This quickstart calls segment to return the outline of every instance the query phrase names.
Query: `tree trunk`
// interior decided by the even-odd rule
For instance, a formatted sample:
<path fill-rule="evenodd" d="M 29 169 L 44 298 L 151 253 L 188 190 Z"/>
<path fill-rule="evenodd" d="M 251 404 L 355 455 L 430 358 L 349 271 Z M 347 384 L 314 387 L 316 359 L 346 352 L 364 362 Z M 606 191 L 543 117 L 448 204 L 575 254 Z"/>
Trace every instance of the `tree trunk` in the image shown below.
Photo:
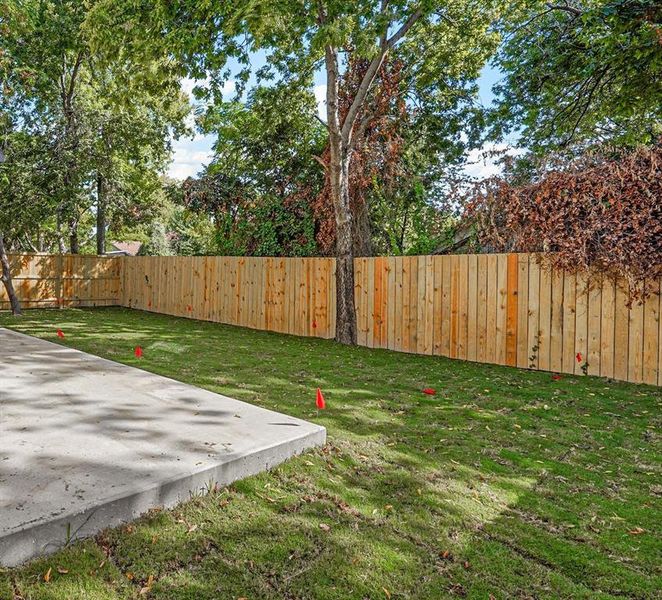
<path fill-rule="evenodd" d="M 58 206 L 57 214 L 56 227 L 58 247 L 59 253 L 62 255 L 66 253 L 66 249 L 64 241 L 64 236 L 62 230 L 62 208 Z"/>
<path fill-rule="evenodd" d="M 0 277 L 6 289 L 10 302 L 12 314 L 19 317 L 22 314 L 19 300 L 15 292 L 13 285 L 8 257 L 5 250 L 4 241 L 2 232 L 0 232 L 0 261 L 2 265 L 2 274 Z"/>
<path fill-rule="evenodd" d="M 336 224 L 336 340 L 341 343 L 355 345 L 357 337 L 357 331 L 354 292 L 354 262 L 352 220 L 349 193 L 349 158 L 345 158 L 341 162 L 337 178 L 337 185 L 332 187 L 333 200 Z"/>
<path fill-rule="evenodd" d="M 352 138 L 354 126 L 365 104 L 370 90 L 387 54 L 407 33 L 423 14 L 423 8 L 417 8 L 389 38 L 388 2 L 382 2 L 381 14 L 385 17 L 386 24 L 380 38 L 378 51 L 372 59 L 348 109 L 341 124 L 339 108 L 339 78 L 338 49 L 329 44 L 325 48 L 325 65 L 327 80 L 327 124 L 329 132 L 329 147 L 330 151 L 329 166 L 330 188 L 336 223 L 336 276 L 337 298 L 336 341 L 347 344 L 355 344 L 357 330 L 354 297 L 353 233 L 352 218 L 349 194 L 349 168 L 353 146 Z M 321 2 L 318 7 L 318 17 L 320 25 L 326 25 L 329 19 Z"/>
<path fill-rule="evenodd" d="M 353 230 L 353 250 L 354 256 L 361 257 L 373 256 L 372 231 L 369 208 L 366 199 L 360 199 L 352 204 L 353 220 L 352 226 Z"/>
<path fill-rule="evenodd" d="M 97 254 L 101 255 L 105 254 L 105 249 L 106 241 L 105 237 L 106 227 L 106 201 L 104 193 L 104 183 L 102 174 L 98 174 L 97 179 L 97 204 L 96 227 L 96 232 Z"/>
<path fill-rule="evenodd" d="M 69 223 L 70 249 L 70 254 L 79 254 L 79 244 L 78 229 L 78 225 L 75 219 L 71 219 Z"/>
<path fill-rule="evenodd" d="M 356 345 L 356 318 L 354 298 L 354 275 L 353 252 L 352 219 L 349 194 L 349 168 L 350 156 L 348 144 L 344 143 L 341 128 L 339 109 L 339 93 L 338 86 L 339 78 L 337 49 L 327 45 L 325 49 L 325 63 L 327 75 L 327 123 L 329 131 L 329 172 L 331 199 L 333 204 L 336 228 L 336 341 L 345 344 Z"/>

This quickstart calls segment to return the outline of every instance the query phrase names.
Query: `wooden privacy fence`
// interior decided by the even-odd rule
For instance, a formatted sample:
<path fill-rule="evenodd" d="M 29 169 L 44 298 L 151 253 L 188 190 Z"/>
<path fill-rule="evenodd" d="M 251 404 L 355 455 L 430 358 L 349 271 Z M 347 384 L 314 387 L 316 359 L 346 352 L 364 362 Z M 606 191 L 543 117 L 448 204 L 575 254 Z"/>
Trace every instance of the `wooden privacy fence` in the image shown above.
<path fill-rule="evenodd" d="M 468 255 L 360 258 L 355 260 L 355 292 L 359 345 L 566 373 L 600 375 L 622 380 L 662 385 L 660 295 L 652 294 L 643 305 L 636 303 L 628 310 L 628 285 L 608 278 L 589 281 L 586 276 L 541 269 L 535 255 L 523 254 Z M 123 259 L 123 304 L 130 307 L 305 336 L 333 337 L 335 330 L 335 293 L 334 260 L 315 258 L 144 257 Z"/>
<path fill-rule="evenodd" d="M 121 303 L 120 273 L 121 263 L 114 258 L 83 255 L 53 255 L 33 254 L 13 255 L 9 257 L 14 287 L 23 307 L 27 308 L 100 306 L 117 305 Z M 0 285 L 0 309 L 9 309 L 10 305 L 4 286 Z"/>
<path fill-rule="evenodd" d="M 662 327 L 660 293 L 649 296 L 644 303 L 627 307 L 629 291 L 625 282 L 552 271 L 540 266 L 535 255 L 523 254 L 357 258 L 355 262 L 355 292 L 359 344 L 365 346 L 566 373 L 597 375 L 628 381 L 662 385 Z M 92 306 L 116 304 L 144 310 L 299 335 L 329 338 L 335 334 L 335 260 L 326 258 L 158 257 L 99 258 L 86 256 L 12 256 L 16 285 L 25 306 Z M 0 309 L 9 307 L 4 291 L 0 289 Z M 660 282 L 653 287 L 659 293 Z"/>
<path fill-rule="evenodd" d="M 297 335 L 329 338 L 335 335 L 335 260 L 326 258 L 195 257 L 122 257 L 123 303 L 127 307 Z"/>
<path fill-rule="evenodd" d="M 662 385 L 660 294 L 653 294 L 642 304 L 633 303 L 631 310 L 626 306 L 629 292 L 626 284 L 609 278 L 589 280 L 586 276 L 554 271 L 540 267 L 536 255 L 522 254 L 472 255 L 362 258 L 356 260 L 355 287 L 360 345 L 558 372 L 597 375 L 628 381 Z"/>

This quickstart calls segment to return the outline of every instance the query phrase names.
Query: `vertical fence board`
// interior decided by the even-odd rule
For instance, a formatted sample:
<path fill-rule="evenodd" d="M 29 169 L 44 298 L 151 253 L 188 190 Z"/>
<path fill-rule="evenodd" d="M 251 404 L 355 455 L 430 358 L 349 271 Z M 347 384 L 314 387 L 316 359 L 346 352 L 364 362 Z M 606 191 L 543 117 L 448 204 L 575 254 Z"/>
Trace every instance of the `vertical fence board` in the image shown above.
<path fill-rule="evenodd" d="M 614 376 L 615 334 L 615 282 L 613 278 L 609 277 L 605 277 L 602 284 L 601 310 L 600 353 L 601 361 L 600 375 L 610 378 Z"/>
<path fill-rule="evenodd" d="M 476 255 L 468 255 L 467 260 L 467 348 L 466 359 L 473 361 L 477 360 L 477 307 L 478 285 L 478 264 Z"/>
<path fill-rule="evenodd" d="M 630 311 L 629 328 L 629 345 L 628 368 L 628 380 L 637 383 L 643 382 L 643 336 L 644 316 L 643 305 L 636 300 L 632 304 Z"/>
<path fill-rule="evenodd" d="M 478 270 L 477 275 L 477 288 L 478 292 L 477 301 L 477 360 L 480 362 L 487 362 L 487 352 L 486 348 L 487 340 L 487 304 L 488 274 L 487 255 L 477 255 Z"/>
<path fill-rule="evenodd" d="M 452 302 L 451 293 L 452 271 L 452 256 L 441 257 L 443 267 L 442 268 L 441 298 L 442 304 L 441 308 L 442 316 L 441 345 L 441 354 L 444 356 L 450 356 L 451 342 L 451 320 Z"/>
<path fill-rule="evenodd" d="M 459 256 L 449 256 L 451 270 L 450 285 L 450 343 L 449 356 L 452 358 L 457 358 L 458 354 L 459 322 L 458 310 L 459 300 Z"/>
<path fill-rule="evenodd" d="M 367 271 L 366 288 L 366 303 L 365 307 L 366 313 L 366 319 L 365 323 L 366 331 L 366 346 L 372 348 L 375 346 L 374 334 L 375 332 L 374 325 L 376 317 L 375 312 L 376 271 L 374 258 L 373 260 L 366 258 L 364 259 Z"/>
<path fill-rule="evenodd" d="M 642 379 L 644 383 L 657 385 L 658 373 L 659 332 L 660 306 L 660 300 L 659 295 L 660 287 L 659 282 L 651 282 L 652 293 L 645 299 L 644 306 L 643 351 L 642 362 Z"/>
<path fill-rule="evenodd" d="M 401 341 L 401 347 L 403 351 L 407 352 L 411 351 L 410 340 L 410 324 L 411 298 L 410 288 L 411 276 L 411 261 L 410 257 L 402 257 L 402 309 L 401 318 L 402 322 Z"/>
<path fill-rule="evenodd" d="M 403 345 L 403 324 L 404 320 L 403 315 L 404 310 L 403 305 L 404 300 L 403 297 L 404 292 L 403 283 L 403 257 L 399 256 L 394 258 L 395 280 L 395 305 L 394 342 L 394 350 L 400 351 L 404 350 Z"/>
<path fill-rule="evenodd" d="M 528 307 L 527 342 L 528 368 L 538 369 L 539 345 L 539 317 L 540 267 L 536 256 L 530 254 L 529 261 L 529 274 Z"/>
<path fill-rule="evenodd" d="M 374 282 L 373 305 L 372 314 L 373 312 L 371 327 L 373 331 L 372 336 L 372 347 L 383 348 L 382 331 L 383 312 L 382 297 L 384 291 L 384 285 L 382 280 L 383 274 L 383 261 L 382 257 L 376 257 L 373 262 L 374 266 Z"/>
<path fill-rule="evenodd" d="M 507 283 L 506 288 L 507 292 L 506 327 L 506 354 L 505 356 L 506 364 L 510 366 L 516 366 L 518 362 L 518 347 L 517 343 L 518 335 L 519 307 L 519 262 L 517 254 L 509 254 L 507 258 Z"/>
<path fill-rule="evenodd" d="M 364 267 L 365 259 L 361 258 L 354 259 L 355 270 L 354 277 L 355 283 L 354 287 L 355 291 L 355 308 L 357 316 L 357 343 L 360 345 L 366 345 L 365 312 L 366 314 L 364 287 Z"/>
<path fill-rule="evenodd" d="M 551 371 L 559 372 L 563 370 L 563 345 L 564 329 L 563 331 L 565 273 L 555 269 L 552 274 L 550 337 L 550 363 L 549 367 Z"/>
<path fill-rule="evenodd" d="M 498 364 L 506 364 L 507 328 L 508 277 L 507 279 L 508 267 L 508 256 L 500 253 L 497 257 L 497 283 L 496 287 L 497 291 L 496 304 L 496 338 L 495 342 L 496 346 L 495 361 Z"/>
<path fill-rule="evenodd" d="M 425 341 L 425 334 L 427 327 L 427 315 L 426 311 L 427 305 L 426 260 L 426 256 L 419 256 L 417 259 L 417 292 L 416 296 L 418 301 L 417 305 L 416 348 L 416 353 L 422 354 L 426 354 Z"/>
<path fill-rule="evenodd" d="M 592 375 L 599 375 L 601 370 L 601 359 L 600 355 L 601 343 L 601 320 L 602 298 L 602 282 L 601 278 L 592 278 L 589 291 L 588 324 L 587 336 L 588 340 L 587 353 L 587 359 L 588 365 L 587 374 Z"/>
<path fill-rule="evenodd" d="M 495 255 L 487 255 L 487 313 L 486 336 L 486 353 L 485 362 L 495 363 L 497 358 L 496 345 L 497 332 L 498 278 L 498 257 Z"/>
<path fill-rule="evenodd" d="M 396 298 L 397 294 L 396 287 L 396 278 L 395 257 L 387 257 L 386 261 L 388 273 L 387 278 L 387 293 L 385 297 L 387 304 L 387 343 L 385 347 L 392 350 L 395 350 L 395 336 L 396 306 Z"/>
<path fill-rule="evenodd" d="M 550 370 L 551 346 L 551 323 L 552 301 L 552 272 L 547 268 L 544 267 L 540 269 L 539 292 L 539 314 L 538 337 L 538 368 L 542 370 Z"/>
<path fill-rule="evenodd" d="M 576 277 L 574 273 L 564 273 L 564 279 L 563 302 L 564 307 L 563 316 L 563 344 L 562 371 L 566 373 L 574 373 L 575 361 L 576 309 Z"/>
<path fill-rule="evenodd" d="M 418 328 L 418 307 L 420 303 L 418 284 L 418 256 L 408 257 L 409 265 L 410 284 L 409 303 L 409 324 L 408 328 L 409 334 L 409 351 L 415 353 L 417 350 Z"/>
<path fill-rule="evenodd" d="M 458 313 L 458 325 L 459 329 L 458 336 L 458 350 L 457 357 L 466 361 L 467 356 L 468 342 L 468 328 L 469 310 L 468 306 L 469 264 L 467 255 L 458 255 L 459 264 Z"/>
<path fill-rule="evenodd" d="M 575 356 L 574 367 L 574 374 L 583 374 L 582 368 L 586 365 L 588 350 L 588 324 L 589 294 L 589 278 L 584 274 L 578 273 L 576 277 L 576 302 L 575 325 L 575 343 L 574 352 Z"/>
<path fill-rule="evenodd" d="M 529 256 L 525 254 L 519 254 L 517 259 L 518 265 L 517 285 L 518 293 L 517 338 L 517 366 L 521 368 L 527 368 L 529 364 L 528 339 L 528 314 L 529 308 L 528 304 L 529 292 Z"/>

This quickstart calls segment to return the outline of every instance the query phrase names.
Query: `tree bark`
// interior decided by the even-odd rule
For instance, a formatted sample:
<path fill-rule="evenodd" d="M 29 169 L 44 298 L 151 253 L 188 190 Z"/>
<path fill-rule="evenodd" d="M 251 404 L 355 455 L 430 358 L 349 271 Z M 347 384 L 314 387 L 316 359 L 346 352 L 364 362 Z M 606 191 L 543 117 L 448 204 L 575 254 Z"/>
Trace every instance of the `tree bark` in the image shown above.
<path fill-rule="evenodd" d="M 354 270 L 353 259 L 352 218 L 349 199 L 349 168 L 350 154 L 342 139 L 338 100 L 338 83 L 339 79 L 337 50 L 328 45 L 325 50 L 325 59 L 327 75 L 327 122 L 329 130 L 329 147 L 330 151 L 329 166 L 330 188 L 336 226 L 336 341 L 351 345 L 356 344 L 356 317 L 354 297 Z"/>
<path fill-rule="evenodd" d="M 349 192 L 349 159 L 345 158 L 341 163 L 338 198 L 334 198 L 336 225 L 336 303 L 337 311 L 336 340 L 341 343 L 355 345 L 357 340 L 357 330 L 354 291 L 354 244 Z"/>
<path fill-rule="evenodd" d="M 79 244 L 78 229 L 78 225 L 75 219 L 71 219 L 69 222 L 70 251 L 71 254 L 79 254 Z"/>
<path fill-rule="evenodd" d="M 56 229 L 58 246 L 59 254 L 64 255 L 66 252 L 66 250 L 62 228 L 63 228 L 62 221 L 62 207 L 60 206 L 57 210 Z"/>
<path fill-rule="evenodd" d="M 14 289 L 11 274 L 9 260 L 5 250 L 4 241 L 2 232 L 0 232 L 0 260 L 2 267 L 2 274 L 0 277 L 4 285 L 8 295 L 12 312 L 13 315 L 18 316 L 22 315 L 20 303 Z"/>
<path fill-rule="evenodd" d="M 102 174 L 98 174 L 97 179 L 97 203 L 96 226 L 96 236 L 97 254 L 101 255 L 105 254 L 105 250 L 106 240 L 105 236 L 106 230 L 106 200 L 104 192 L 104 182 Z"/>
<path fill-rule="evenodd" d="M 353 252 L 355 257 L 365 257 L 373 255 L 372 232 L 369 207 L 365 198 L 354 202 L 352 210 L 353 214 Z"/>

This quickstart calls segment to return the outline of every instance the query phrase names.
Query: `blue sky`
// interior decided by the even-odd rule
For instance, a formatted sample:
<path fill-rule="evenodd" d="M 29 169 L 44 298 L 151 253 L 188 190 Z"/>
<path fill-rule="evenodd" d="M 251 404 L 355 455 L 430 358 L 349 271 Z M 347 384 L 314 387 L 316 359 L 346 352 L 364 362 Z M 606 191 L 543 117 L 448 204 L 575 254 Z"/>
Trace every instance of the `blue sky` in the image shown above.
<path fill-rule="evenodd" d="M 212 159 L 213 153 L 211 149 L 214 141 L 214 136 L 197 134 L 192 139 L 184 138 L 173 141 L 173 161 L 168 170 L 168 175 L 174 178 L 183 180 L 187 177 L 196 175 Z M 481 157 L 482 151 L 477 150 L 469 154 L 467 172 L 477 177 L 485 177 L 498 172 L 498 168 L 489 160 L 485 160 Z M 488 105 L 493 99 L 491 88 L 498 80 L 500 73 L 488 65 L 483 71 L 479 80 L 479 98 L 482 105 Z M 320 114 L 324 116 L 325 74 L 320 70 L 315 77 L 315 93 L 320 109 Z M 183 85 L 183 89 L 190 94 L 195 82 L 186 80 Z M 263 62 L 263 58 L 257 55 L 253 64 L 254 69 L 259 67 Z M 229 98 L 235 90 L 231 81 L 227 84 L 227 94 Z M 488 149 L 493 149 L 497 146 L 492 146 Z"/>

